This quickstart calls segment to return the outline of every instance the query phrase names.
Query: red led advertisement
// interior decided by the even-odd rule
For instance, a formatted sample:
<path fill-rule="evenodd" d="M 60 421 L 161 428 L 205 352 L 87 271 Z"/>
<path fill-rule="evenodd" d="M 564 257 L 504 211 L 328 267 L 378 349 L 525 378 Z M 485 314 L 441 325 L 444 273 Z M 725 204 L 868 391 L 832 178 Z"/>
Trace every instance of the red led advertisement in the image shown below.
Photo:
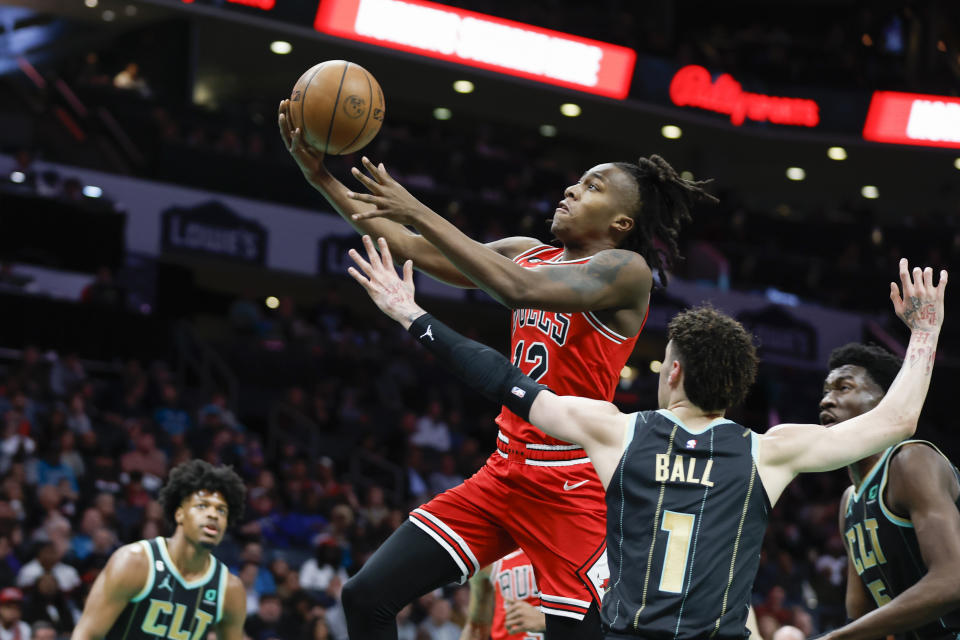
<path fill-rule="evenodd" d="M 321 0 L 314 23 L 317 31 L 352 40 L 359 41 L 519 77 L 618 99 L 624 99 L 628 93 L 637 55 L 631 49 L 422 0 Z"/>
<path fill-rule="evenodd" d="M 880 91 L 873 94 L 863 131 L 864 139 L 879 142 L 951 148 L 960 148 L 960 98 L 933 95 Z"/>

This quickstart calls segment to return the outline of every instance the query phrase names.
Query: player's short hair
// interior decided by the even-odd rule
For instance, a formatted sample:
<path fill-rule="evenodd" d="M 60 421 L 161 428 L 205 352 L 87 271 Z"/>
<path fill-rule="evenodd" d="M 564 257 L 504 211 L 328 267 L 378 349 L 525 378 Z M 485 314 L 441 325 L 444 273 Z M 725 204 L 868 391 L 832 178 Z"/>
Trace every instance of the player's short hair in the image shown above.
<path fill-rule="evenodd" d="M 198 491 L 218 492 L 222 494 L 228 505 L 228 525 L 231 526 L 241 519 L 244 512 L 246 488 L 243 481 L 232 467 L 225 465 L 215 466 L 203 460 L 192 460 L 181 464 L 171 470 L 168 480 L 159 493 L 159 499 L 166 517 L 171 524 L 176 524 L 175 513 L 184 500 Z"/>
<path fill-rule="evenodd" d="M 828 363 L 829 371 L 845 365 L 860 366 L 864 368 L 871 379 L 886 392 L 892 384 L 902 366 L 902 360 L 896 356 L 878 345 L 867 345 L 859 343 L 850 343 L 836 348 L 831 352 Z"/>
<path fill-rule="evenodd" d="M 695 181 L 682 178 L 667 161 L 658 155 L 640 157 L 636 164 L 627 162 L 612 163 L 633 178 L 638 190 L 637 208 L 632 213 L 635 224 L 633 229 L 621 243 L 619 248 L 635 251 L 644 257 L 651 271 L 656 272 L 663 287 L 668 283 L 665 271 L 681 258 L 678 241 L 681 225 L 691 221 L 691 210 L 698 201 L 718 202 L 717 198 L 706 192 L 702 187 L 712 181 Z M 657 239 L 662 243 L 662 248 L 657 246 Z"/>
<path fill-rule="evenodd" d="M 696 406 L 705 411 L 719 411 L 740 404 L 746 396 L 756 377 L 758 359 L 752 335 L 738 321 L 708 305 L 687 309 L 677 315 L 668 323 L 667 338 L 673 342 L 674 352 L 684 369 L 684 390 L 689 400 Z"/>

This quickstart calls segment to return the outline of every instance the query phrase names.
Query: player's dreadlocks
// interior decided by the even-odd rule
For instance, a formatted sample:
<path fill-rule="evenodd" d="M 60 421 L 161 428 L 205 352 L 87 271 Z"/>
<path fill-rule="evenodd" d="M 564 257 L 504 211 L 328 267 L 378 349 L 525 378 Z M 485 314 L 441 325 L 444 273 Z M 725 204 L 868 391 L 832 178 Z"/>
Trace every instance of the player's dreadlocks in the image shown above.
<path fill-rule="evenodd" d="M 892 384 L 901 369 L 902 363 L 901 359 L 877 345 L 866 345 L 858 343 L 849 343 L 833 350 L 829 358 L 828 366 L 830 370 L 846 365 L 860 366 L 864 368 L 872 380 L 886 392 Z"/>
<path fill-rule="evenodd" d="M 228 504 L 228 525 L 233 525 L 241 519 L 244 512 L 246 488 L 244 482 L 230 466 L 222 465 L 216 467 L 203 460 L 192 460 L 179 465 L 171 470 L 168 481 L 159 493 L 160 503 L 169 522 L 174 523 L 176 510 L 180 507 L 184 499 L 201 490 L 221 493 Z"/>
<path fill-rule="evenodd" d="M 636 164 L 617 161 L 614 165 L 634 178 L 638 188 L 638 204 L 634 216 L 635 223 L 633 231 L 621 243 L 620 248 L 635 251 L 644 257 L 652 271 L 658 271 L 661 285 L 666 286 L 667 280 L 665 270 L 670 268 L 680 257 L 678 242 L 680 228 L 683 223 L 691 221 L 690 211 L 695 203 L 702 200 L 717 203 L 718 199 L 701 188 L 712 180 L 696 181 L 682 178 L 668 162 L 658 155 L 652 155 L 648 158 L 641 157 Z M 655 241 L 658 237 L 666 246 L 666 251 L 656 248 Z"/>

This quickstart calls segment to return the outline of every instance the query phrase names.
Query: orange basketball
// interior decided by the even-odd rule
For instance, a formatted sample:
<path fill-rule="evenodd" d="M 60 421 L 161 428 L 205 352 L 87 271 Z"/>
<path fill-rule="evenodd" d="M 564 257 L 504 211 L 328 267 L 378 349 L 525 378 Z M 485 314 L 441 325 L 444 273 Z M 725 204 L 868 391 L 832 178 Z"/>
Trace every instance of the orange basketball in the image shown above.
<path fill-rule="evenodd" d="M 341 60 L 333 60 L 320 63 L 307 70 L 295 84 L 291 97 L 290 116 L 293 127 L 301 129 L 306 143 L 327 154 L 340 155 L 357 151 L 369 143 L 380 129 L 386 111 L 382 91 L 376 79 L 360 65 Z"/>

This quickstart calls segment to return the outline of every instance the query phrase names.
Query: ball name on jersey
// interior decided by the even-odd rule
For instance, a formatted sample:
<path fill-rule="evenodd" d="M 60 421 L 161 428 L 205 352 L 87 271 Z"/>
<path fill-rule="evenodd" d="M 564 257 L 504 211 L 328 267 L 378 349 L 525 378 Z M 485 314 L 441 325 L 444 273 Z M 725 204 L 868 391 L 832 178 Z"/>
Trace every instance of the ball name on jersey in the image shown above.
<path fill-rule="evenodd" d="M 559 346 L 565 346 L 571 322 L 570 314 L 559 313 L 534 309 L 517 309 L 513 315 L 514 329 L 528 326 L 537 328 Z"/>

